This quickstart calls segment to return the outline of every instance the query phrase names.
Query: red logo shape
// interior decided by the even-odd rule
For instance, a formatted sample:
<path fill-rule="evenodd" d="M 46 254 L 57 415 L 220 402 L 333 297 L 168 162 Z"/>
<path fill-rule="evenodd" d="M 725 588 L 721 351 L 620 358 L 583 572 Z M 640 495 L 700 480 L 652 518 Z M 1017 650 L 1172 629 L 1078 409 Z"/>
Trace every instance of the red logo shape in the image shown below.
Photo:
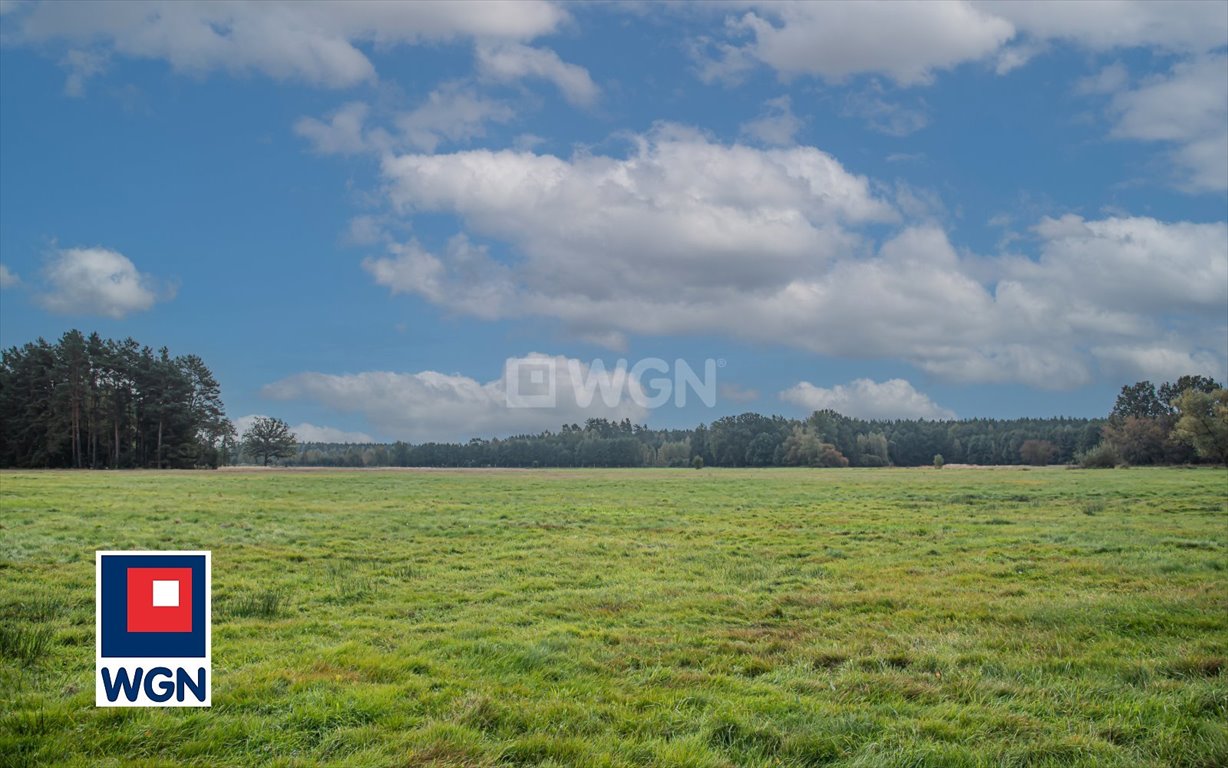
<path fill-rule="evenodd" d="M 192 568 L 128 568 L 127 573 L 127 632 L 181 632 L 190 633 L 192 629 Z"/>

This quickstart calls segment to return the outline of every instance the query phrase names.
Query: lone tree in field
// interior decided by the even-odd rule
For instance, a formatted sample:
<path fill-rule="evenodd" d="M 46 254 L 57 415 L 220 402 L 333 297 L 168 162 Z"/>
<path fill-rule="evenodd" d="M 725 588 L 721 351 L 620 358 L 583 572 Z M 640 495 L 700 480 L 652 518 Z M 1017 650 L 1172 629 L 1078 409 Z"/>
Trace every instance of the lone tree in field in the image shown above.
<path fill-rule="evenodd" d="M 257 417 L 251 426 L 243 435 L 243 448 L 246 453 L 258 457 L 264 466 L 268 466 L 271 459 L 288 458 L 295 454 L 297 445 L 296 438 L 286 423 L 278 418 L 268 417 Z"/>

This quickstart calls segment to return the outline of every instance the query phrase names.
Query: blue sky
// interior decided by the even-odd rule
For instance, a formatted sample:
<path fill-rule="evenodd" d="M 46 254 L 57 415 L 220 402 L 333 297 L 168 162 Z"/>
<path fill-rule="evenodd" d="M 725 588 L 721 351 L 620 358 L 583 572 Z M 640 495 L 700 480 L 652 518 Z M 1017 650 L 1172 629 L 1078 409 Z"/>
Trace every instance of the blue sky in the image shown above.
<path fill-rule="evenodd" d="M 865 417 L 1103 415 L 1121 384 L 1197 372 L 1224 378 L 1228 337 L 1228 3 L 562 5 L 546 3 L 83 4 L 4 2 L 0 23 L 0 341 L 7 347 L 76 327 L 201 355 L 218 375 L 230 416 L 280 415 L 310 438 L 451 439 L 551 428 L 589 416 L 627 417 L 658 426 L 686 426 L 744 410 L 800 415 L 822 406 Z M 717 402 L 646 409 L 633 396 L 584 408 L 565 396 L 555 409 L 505 408 L 505 360 L 535 355 L 558 363 L 629 360 L 721 360 Z"/>

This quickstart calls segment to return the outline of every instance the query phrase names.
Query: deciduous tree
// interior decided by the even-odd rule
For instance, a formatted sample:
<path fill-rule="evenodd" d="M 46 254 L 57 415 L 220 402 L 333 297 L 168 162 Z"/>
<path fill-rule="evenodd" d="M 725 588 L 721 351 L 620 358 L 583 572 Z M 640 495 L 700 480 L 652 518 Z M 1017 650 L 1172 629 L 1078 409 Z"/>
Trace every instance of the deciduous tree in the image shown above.
<path fill-rule="evenodd" d="M 1179 414 L 1175 430 L 1176 435 L 1192 444 L 1199 456 L 1228 464 L 1228 389 L 1217 389 L 1209 393 L 1198 389 L 1186 389 L 1174 402 Z"/>
<path fill-rule="evenodd" d="M 264 466 L 268 466 L 271 460 L 290 457 L 295 454 L 297 443 L 296 437 L 285 422 L 280 419 L 272 417 L 257 417 L 250 427 L 243 433 L 243 451 L 259 460 Z"/>

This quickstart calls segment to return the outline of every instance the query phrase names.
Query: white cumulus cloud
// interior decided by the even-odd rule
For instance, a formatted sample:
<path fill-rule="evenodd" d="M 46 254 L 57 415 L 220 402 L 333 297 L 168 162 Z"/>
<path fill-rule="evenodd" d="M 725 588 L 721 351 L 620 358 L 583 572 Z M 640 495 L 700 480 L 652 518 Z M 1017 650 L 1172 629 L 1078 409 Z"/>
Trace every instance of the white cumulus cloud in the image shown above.
<path fill-rule="evenodd" d="M 1168 156 L 1176 185 L 1193 194 L 1228 190 L 1228 60 L 1222 52 L 1228 45 L 1228 3 L 1197 0 L 1066 0 L 1057 3 L 1026 0 L 895 2 L 884 0 L 833 1 L 807 3 L 745 2 L 717 7 L 727 12 L 725 40 L 698 37 L 690 44 L 702 79 L 736 81 L 758 64 L 769 66 L 783 78 L 814 76 L 836 84 L 857 76 L 884 77 L 902 88 L 930 84 L 939 72 L 970 62 L 993 61 L 997 74 L 1005 75 L 1060 43 L 1095 53 L 1141 49 L 1176 60 L 1169 75 L 1147 79 L 1131 90 L 1128 70 L 1119 62 L 1077 82 L 1075 91 L 1084 94 L 1115 94 L 1110 109 L 1116 138 L 1164 142 L 1174 147 Z M 921 129 L 929 122 L 925 110 L 886 99 L 872 90 L 849 97 L 844 113 L 865 118 L 871 129 L 900 137 Z"/>
<path fill-rule="evenodd" d="M 795 135 L 803 127 L 803 121 L 792 112 L 790 96 L 784 95 L 764 102 L 764 111 L 760 116 L 741 125 L 740 130 L 742 134 L 769 146 L 787 146 L 795 143 Z"/>
<path fill-rule="evenodd" d="M 1225 375 L 1225 363 L 1207 351 L 1189 351 L 1187 342 L 1180 339 L 1171 339 L 1168 344 L 1162 343 L 1094 347 L 1092 351 L 1105 372 L 1123 377 L 1156 381 L 1171 381 L 1188 374 L 1199 374 L 1222 380 Z"/>
<path fill-rule="evenodd" d="M 1111 101 L 1110 112 L 1116 121 L 1110 135 L 1116 138 L 1169 143 L 1174 147 L 1171 156 L 1177 182 L 1194 192 L 1212 192 L 1228 190 L 1228 55 L 1212 55 L 1178 63 L 1167 75 L 1147 81 L 1135 88 L 1119 90 Z"/>
<path fill-rule="evenodd" d="M 582 153 L 569 160 L 526 152 L 479 150 L 442 155 L 403 155 L 384 158 L 383 171 L 391 201 L 400 212 L 443 212 L 461 215 L 475 234 L 511 242 L 527 257 L 523 277 L 553 295 L 570 289 L 577 297 L 598 300 L 634 290 L 646 297 L 675 297 L 685 303 L 688 293 L 734 280 L 749 289 L 778 283 L 782 277 L 810 273 L 822 267 L 827 258 L 856 246 L 856 239 L 844 231 L 844 222 L 892 221 L 898 216 L 891 206 L 872 193 L 867 179 L 848 172 L 828 154 L 809 147 L 775 150 L 720 145 L 684 128 L 665 126 L 635 140 L 635 151 L 623 158 Z"/>
<path fill-rule="evenodd" d="M 368 125 L 372 110 L 365 102 L 350 102 L 322 118 L 303 116 L 294 124 L 294 131 L 309 142 L 313 151 L 320 154 L 341 154 L 380 153 L 410 148 L 432 153 L 442 144 L 460 144 L 485 136 L 487 124 L 506 123 L 516 118 L 515 112 L 506 104 L 479 94 L 473 88 L 457 82 L 448 82 L 431 91 L 423 102 L 411 110 L 381 115 L 392 124 L 389 129 L 379 125 Z"/>
<path fill-rule="evenodd" d="M 1222 323 L 1207 323 L 1228 301 L 1228 230 L 1223 223 L 1166 222 L 1128 215 L 1088 221 L 1074 216 L 1042 220 L 1033 231 L 1034 258 L 961 255 L 936 223 L 906 225 L 875 244 L 871 226 L 898 223 L 899 210 L 875 194 L 881 188 L 815 148 L 767 149 L 722 145 L 675 125 L 634 138 L 634 148 L 625 158 L 584 153 L 567 158 L 513 151 L 387 156 L 382 164 L 390 203 L 399 214 L 442 213 L 458 216 L 465 231 L 439 252 L 415 242 L 389 245 L 388 255 L 364 263 L 377 282 L 398 293 L 413 294 L 452 311 L 491 319 L 522 316 L 554 317 L 578 337 L 621 347 L 629 335 L 723 334 L 756 342 L 783 344 L 839 357 L 900 359 L 950 381 L 1016 382 L 1051 388 L 1078 386 L 1090 380 L 1099 361 L 1090 348 L 1129 345 L 1173 346 L 1183 324 L 1217 329 L 1178 352 L 1223 358 Z M 898 209 L 919 213 L 916 202 L 897 195 Z M 493 244 L 507 246 L 499 259 L 490 255 Z"/>
<path fill-rule="evenodd" d="M 515 117 L 513 110 L 505 104 L 478 94 L 473 90 L 456 84 L 447 84 L 431 92 L 425 103 L 414 109 L 397 117 L 396 124 L 411 147 L 432 153 L 442 141 L 456 143 L 484 136 L 486 123 L 507 123 Z"/>
<path fill-rule="evenodd" d="M 935 403 L 926 395 L 916 390 L 910 382 L 899 378 L 878 382 L 865 378 L 827 388 L 819 387 L 804 381 L 780 393 L 780 399 L 809 411 L 830 409 L 850 417 L 868 419 L 948 419 L 956 417 L 954 412 Z"/>
<path fill-rule="evenodd" d="M 350 102 L 331 113 L 325 120 L 309 117 L 301 117 L 294 125 L 295 132 L 310 142 L 315 152 L 322 154 L 356 154 L 368 151 L 370 147 L 368 140 L 364 133 L 364 122 L 369 112 L 369 106 L 362 102 Z"/>
<path fill-rule="evenodd" d="M 767 65 L 784 77 L 813 76 L 837 83 L 857 75 L 882 75 L 904 87 L 932 83 L 936 74 L 968 62 L 992 61 L 999 75 L 1024 65 L 1056 40 L 1095 52 L 1142 47 L 1185 56 L 1207 53 L 1228 44 L 1228 3 L 1193 0 L 1157 2 L 1150 0 L 1066 0 L 1062 2 L 937 0 L 921 3 L 866 0 L 784 3 L 765 0 L 715 6 L 726 11 L 726 40 L 700 39 L 695 47 L 703 79 L 735 79 L 757 64 Z"/>
<path fill-rule="evenodd" d="M 984 0 L 975 4 L 982 10 L 1008 20 L 1021 32 L 1038 39 L 1064 40 L 1095 51 L 1137 47 L 1150 47 L 1178 53 L 1200 53 L 1222 46 L 1228 36 L 1228 4 L 1198 0 L 1169 0 L 1162 2 L 1147 0 L 1068 0 L 1052 3 L 1038 3 L 1031 0 Z"/>
<path fill-rule="evenodd" d="M 555 52 L 544 48 L 537 48 L 514 42 L 489 43 L 485 42 L 477 46 L 477 60 L 479 71 L 486 77 L 500 81 L 513 81 L 528 77 L 544 79 L 554 84 L 568 102 L 580 106 L 591 106 L 599 99 L 600 91 L 585 68 L 561 60 Z"/>
<path fill-rule="evenodd" d="M 416 373 L 372 371 L 351 374 L 299 373 L 266 386 L 262 394 L 278 400 L 307 400 L 342 412 L 362 414 L 380 438 L 413 441 L 463 441 L 475 436 L 503 436 L 559 429 L 562 424 L 582 423 L 589 418 L 629 419 L 641 424 L 647 414 L 639 384 L 633 377 L 619 377 L 614 369 L 598 371 L 581 362 L 533 352 L 512 362 L 527 366 L 547 366 L 554 371 L 556 400 L 555 407 L 509 407 L 505 377 L 484 383 L 464 375 L 425 371 Z"/>
<path fill-rule="evenodd" d="M 138 271 L 133 262 L 121 253 L 101 247 L 63 249 L 54 254 L 43 272 L 48 289 L 38 296 L 38 301 L 50 311 L 62 314 L 98 315 L 119 319 L 130 313 L 147 310 L 161 298 L 169 298 L 169 291 L 159 288 L 153 278 Z"/>
<path fill-rule="evenodd" d="M 786 76 L 813 75 L 835 83 L 857 74 L 884 74 L 903 86 L 930 83 L 936 71 L 950 68 L 967 61 L 988 57 L 1013 36 L 1015 28 L 1008 22 L 965 2 L 900 3 L 870 1 L 866 2 L 752 3 L 753 9 L 730 19 L 727 26 L 736 35 L 750 35 L 751 42 L 724 49 L 723 59 L 761 61 Z"/>
<path fill-rule="evenodd" d="M 176 71 L 199 74 L 222 70 L 233 73 L 257 72 L 279 80 L 291 79 L 324 87 L 347 87 L 376 78 L 376 70 L 359 45 L 389 46 L 459 39 L 524 41 L 553 31 L 569 16 L 560 6 L 541 0 L 510 0 L 457 3 L 444 0 L 422 0 L 402 3 L 377 0 L 319 0 L 307 3 L 272 0 L 245 2 L 213 2 L 205 0 L 160 0 L 103 3 L 80 0 L 57 0 L 16 7 L 6 21 L 15 39 L 31 43 L 63 43 L 75 50 L 167 61 Z M 77 88 L 97 69 L 85 60 L 72 64 L 69 89 Z"/>
<path fill-rule="evenodd" d="M 1228 223 L 1198 224 L 1186 222 L 1167 223 L 1148 217 L 1111 217 L 1100 220 L 1087 220 L 1071 214 L 1057 219 L 1043 218 L 1034 231 L 1042 238 L 1041 255 L 1038 261 L 1022 260 L 1007 262 L 1005 282 L 998 285 L 1021 285 L 1034 297 L 1044 295 L 1053 303 L 1043 311 L 1052 316 L 1075 317 L 1079 311 L 1068 305 L 1082 305 L 1087 310 L 1147 316 L 1186 312 L 1202 312 L 1213 318 L 1228 306 Z M 1062 302 L 1067 304 L 1066 312 L 1059 312 Z M 1095 330 L 1094 325 L 1077 330 Z"/>
<path fill-rule="evenodd" d="M 514 312 L 515 288 L 504 266 L 490 259 L 484 247 L 476 246 L 461 233 L 450 240 L 443 258 L 433 255 L 415 241 L 404 244 L 392 243 L 388 245 L 389 256 L 382 258 L 367 257 L 363 262 L 363 268 L 381 285 L 388 287 L 392 293 L 417 294 L 433 302 L 467 314 L 492 319 Z"/>

